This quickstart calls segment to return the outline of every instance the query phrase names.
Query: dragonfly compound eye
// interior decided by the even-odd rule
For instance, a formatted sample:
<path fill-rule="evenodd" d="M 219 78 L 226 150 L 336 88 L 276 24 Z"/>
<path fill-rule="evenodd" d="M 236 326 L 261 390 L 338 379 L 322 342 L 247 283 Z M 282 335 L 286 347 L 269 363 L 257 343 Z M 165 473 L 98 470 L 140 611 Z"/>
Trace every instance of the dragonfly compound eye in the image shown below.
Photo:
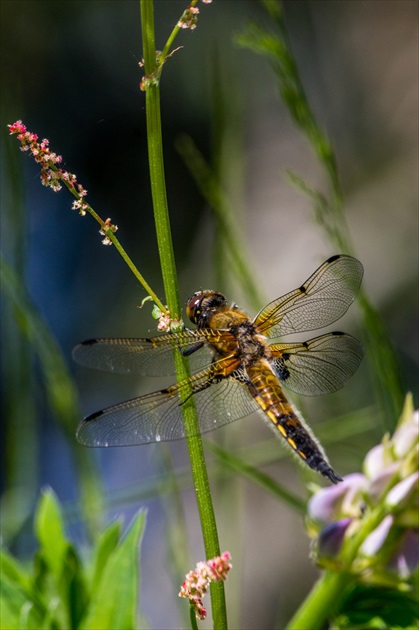
<path fill-rule="evenodd" d="M 226 306 L 227 304 L 226 298 L 221 293 L 210 290 L 205 290 L 203 291 L 199 291 L 193 294 L 191 298 L 187 301 L 186 309 L 186 313 L 191 322 L 199 326 L 202 321 L 208 314 Z"/>
<path fill-rule="evenodd" d="M 204 297 L 204 291 L 200 291 L 193 294 L 191 298 L 187 302 L 186 309 L 186 313 L 188 317 L 192 323 L 197 324 L 198 319 L 201 314 L 201 303 Z"/>

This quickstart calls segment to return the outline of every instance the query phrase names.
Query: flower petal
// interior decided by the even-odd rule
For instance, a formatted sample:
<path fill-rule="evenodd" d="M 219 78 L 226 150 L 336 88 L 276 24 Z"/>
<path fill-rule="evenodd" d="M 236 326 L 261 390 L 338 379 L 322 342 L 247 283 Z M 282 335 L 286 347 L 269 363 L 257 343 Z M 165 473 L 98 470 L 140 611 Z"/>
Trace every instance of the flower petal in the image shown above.
<path fill-rule="evenodd" d="M 377 553 L 384 543 L 386 539 L 391 527 L 393 523 L 393 516 L 388 514 L 373 532 L 367 536 L 361 547 L 361 551 L 367 556 L 372 556 Z"/>
<path fill-rule="evenodd" d="M 400 482 L 390 490 L 386 498 L 386 503 L 390 506 L 401 506 L 405 504 L 414 491 L 418 489 L 419 472 L 417 471 L 405 479 Z"/>
<path fill-rule="evenodd" d="M 340 550 L 348 527 L 352 521 L 349 517 L 329 524 L 324 527 L 319 536 L 318 541 L 318 552 L 320 556 L 327 557 L 333 557 L 337 556 Z"/>
<path fill-rule="evenodd" d="M 308 503 L 308 514 L 310 518 L 320 523 L 326 524 L 337 520 L 341 514 L 341 508 L 347 494 L 352 498 L 356 492 L 358 492 L 360 488 L 365 486 L 366 482 L 364 475 L 357 473 L 346 475 L 340 484 L 321 489 L 312 496 Z M 354 515 L 352 514 L 344 514 L 347 515 Z"/>
<path fill-rule="evenodd" d="M 363 469 L 365 474 L 369 479 L 373 479 L 393 461 L 391 457 L 390 448 L 389 450 L 388 444 L 379 444 L 372 448 L 367 454 L 364 460 Z"/>
<path fill-rule="evenodd" d="M 399 544 L 396 549 L 396 553 L 392 557 L 387 566 L 388 569 L 397 573 L 401 579 L 406 579 L 416 570 L 419 565 L 419 536 L 417 532 L 409 528 L 404 534 Z"/>
<path fill-rule="evenodd" d="M 393 436 L 392 441 L 395 455 L 399 458 L 406 456 L 409 451 L 419 442 L 419 412 L 417 409 L 413 414 L 411 421 L 403 424 L 398 428 L 396 430 Z"/>

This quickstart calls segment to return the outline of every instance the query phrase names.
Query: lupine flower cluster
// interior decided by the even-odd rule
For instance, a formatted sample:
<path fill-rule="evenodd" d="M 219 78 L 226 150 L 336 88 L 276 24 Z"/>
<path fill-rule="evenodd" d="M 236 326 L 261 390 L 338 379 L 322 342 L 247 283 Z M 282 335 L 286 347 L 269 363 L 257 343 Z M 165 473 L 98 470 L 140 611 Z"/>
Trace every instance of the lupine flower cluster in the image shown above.
<path fill-rule="evenodd" d="M 110 218 L 103 222 L 92 210 L 85 200 L 88 191 L 80 184 L 77 181 L 76 175 L 56 166 L 62 162 L 62 157 L 49 149 L 49 139 L 44 139 L 38 142 L 38 135 L 27 130 L 26 126 L 19 120 L 8 126 L 11 135 L 17 135 L 17 139 L 21 142 L 21 150 L 25 152 L 29 151 L 41 168 L 41 172 L 40 177 L 42 185 L 49 187 L 55 192 L 61 191 L 63 182 L 76 198 L 72 205 L 72 210 L 77 210 L 81 216 L 85 216 L 88 210 L 102 225 L 100 233 L 106 237 L 101 241 L 105 245 L 111 245 L 112 243 L 108 236 L 109 231 L 116 232 L 118 227 L 112 224 Z"/>
<path fill-rule="evenodd" d="M 413 410 L 413 404 L 408 396 L 404 410 L 393 437 L 385 436 L 382 442 L 369 451 L 364 461 L 363 473 L 348 474 L 340 485 L 319 490 L 311 499 L 308 506 L 308 531 L 316 540 L 314 553 L 320 565 L 348 571 L 367 582 L 399 586 L 408 581 L 419 566 L 419 412 Z"/>
<path fill-rule="evenodd" d="M 227 551 L 221 555 L 205 562 L 198 562 L 195 570 L 189 572 L 186 576 L 179 593 L 179 597 L 184 597 L 190 600 L 190 605 L 194 608 L 197 619 L 204 620 L 207 612 L 203 605 L 203 598 L 209 587 L 212 580 L 217 582 L 226 580 L 227 575 L 232 566 L 230 553 Z"/>

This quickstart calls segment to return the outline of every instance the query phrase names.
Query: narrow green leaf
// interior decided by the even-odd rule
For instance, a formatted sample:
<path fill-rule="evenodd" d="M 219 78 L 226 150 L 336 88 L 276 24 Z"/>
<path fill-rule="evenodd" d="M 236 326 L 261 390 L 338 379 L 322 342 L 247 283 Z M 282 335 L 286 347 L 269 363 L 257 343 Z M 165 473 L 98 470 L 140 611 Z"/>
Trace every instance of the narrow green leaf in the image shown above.
<path fill-rule="evenodd" d="M 4 549 L 0 549 L 0 557 L 1 577 L 8 579 L 12 583 L 13 583 L 24 588 L 29 588 L 30 577 L 25 572 L 23 568 L 15 558 Z"/>
<path fill-rule="evenodd" d="M 99 584 L 104 569 L 112 552 L 114 551 L 118 544 L 121 535 L 122 521 L 118 520 L 109 525 L 104 532 L 101 533 L 98 538 L 95 546 L 93 562 L 93 567 L 91 579 L 92 589 L 94 585 Z"/>
<path fill-rule="evenodd" d="M 98 584 L 93 585 L 94 589 L 90 607 L 79 627 L 86 630 L 130 630 L 136 628 L 136 608 L 139 584 L 139 546 L 145 525 L 145 512 L 140 512 L 134 519 L 124 539 L 110 554 L 104 567 Z"/>
<path fill-rule="evenodd" d="M 35 531 L 40 547 L 34 559 L 35 572 L 34 577 L 34 584 L 40 597 L 44 600 L 48 613 L 48 627 L 59 628 L 63 630 L 73 627 L 72 622 L 73 617 L 77 617 L 77 612 L 73 611 L 71 594 L 76 570 L 75 565 L 78 561 L 72 546 L 66 537 L 61 509 L 57 498 L 51 489 L 47 489 L 43 493 L 35 515 Z M 83 612 L 78 610 L 79 618 Z M 80 601 L 83 602 L 83 598 L 80 593 Z"/>
<path fill-rule="evenodd" d="M 63 563 L 69 544 L 65 534 L 64 525 L 59 504 L 55 494 L 51 489 L 47 489 L 43 494 L 37 509 L 35 517 L 35 532 L 40 545 L 40 551 L 49 567 L 56 577 L 60 576 L 63 570 Z"/>
<path fill-rule="evenodd" d="M 88 596 L 85 578 L 81 563 L 76 552 L 70 544 L 67 549 L 63 563 L 63 570 L 59 585 L 59 590 L 62 595 L 62 600 L 71 628 L 78 628 L 78 627 L 88 605 Z"/>
<path fill-rule="evenodd" d="M 3 572 L 0 577 L 0 608 L 1 616 L 0 618 L 2 630 L 25 630 L 27 629 L 40 630 L 44 627 L 43 622 L 44 615 L 42 609 L 33 602 L 27 590 L 20 584 L 11 580 Z"/>

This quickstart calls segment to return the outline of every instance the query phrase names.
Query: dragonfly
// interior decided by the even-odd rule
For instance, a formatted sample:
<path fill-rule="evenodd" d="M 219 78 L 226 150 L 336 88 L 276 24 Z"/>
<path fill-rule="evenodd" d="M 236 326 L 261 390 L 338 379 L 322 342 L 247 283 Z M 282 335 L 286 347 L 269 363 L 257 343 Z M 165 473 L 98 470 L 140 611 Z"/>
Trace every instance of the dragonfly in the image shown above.
<path fill-rule="evenodd" d="M 191 296 L 186 305 L 186 313 L 195 328 L 168 333 L 149 338 L 102 338 L 85 340 L 74 347 L 73 356 L 76 362 L 86 367 L 122 374 L 164 375 L 174 374 L 174 353 L 179 352 L 190 359 L 191 375 L 174 385 L 106 408 L 87 417 L 79 424 L 76 436 L 80 443 L 89 447 L 127 446 L 175 440 L 186 437 L 183 409 L 186 401 L 193 397 L 198 415 L 200 433 L 208 432 L 258 411 L 275 432 L 280 435 L 304 463 L 336 484 L 343 480 L 330 465 L 324 450 L 298 411 L 285 395 L 283 386 L 296 393 L 309 396 L 330 393 L 340 389 L 355 372 L 363 359 L 363 347 L 357 339 L 342 332 L 329 332 L 305 341 L 277 342 L 282 336 L 314 330 L 328 326 L 343 316 L 355 299 L 363 277 L 363 266 L 357 259 L 346 255 L 334 255 L 327 260 L 298 288 L 269 303 L 252 319 L 234 303 L 230 304 L 220 292 L 202 289 Z"/>

